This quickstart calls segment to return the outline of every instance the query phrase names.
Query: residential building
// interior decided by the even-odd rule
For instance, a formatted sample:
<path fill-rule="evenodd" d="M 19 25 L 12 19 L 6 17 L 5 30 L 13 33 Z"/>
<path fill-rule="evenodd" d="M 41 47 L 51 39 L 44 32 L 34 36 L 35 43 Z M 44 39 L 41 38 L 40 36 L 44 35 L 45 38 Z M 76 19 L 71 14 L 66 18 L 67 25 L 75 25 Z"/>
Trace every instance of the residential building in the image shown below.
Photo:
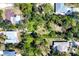
<path fill-rule="evenodd" d="M 4 51 L 0 51 L 0 56 L 16 56 L 16 52 L 13 50 L 2 50 Z"/>
<path fill-rule="evenodd" d="M 14 15 L 16 16 L 12 16 L 10 19 L 12 24 L 18 24 L 19 23 L 21 19 L 20 15 Z"/>
<path fill-rule="evenodd" d="M 16 52 L 13 50 L 4 50 L 3 52 L 3 56 L 16 56 Z"/>
<path fill-rule="evenodd" d="M 15 14 L 12 9 L 6 9 L 5 12 L 5 20 L 7 20 L 11 21 L 11 23 L 15 25 L 16 24 L 18 24 L 21 20 L 21 15 Z"/>
<path fill-rule="evenodd" d="M 6 41 L 5 39 L 5 44 L 10 43 L 14 43 L 12 44 L 19 43 L 18 32 L 16 31 L 7 31 L 4 33 L 7 37 Z"/>
<path fill-rule="evenodd" d="M 10 43 L 15 44 L 15 43 L 19 43 L 19 38 L 18 31 L 2 31 L 4 32 L 0 32 L 1 35 L 1 33 L 6 36 L 6 38 L 4 42 L 4 44 Z"/>
<path fill-rule="evenodd" d="M 54 51 L 64 52 L 68 52 L 71 51 L 69 52 L 74 51 L 75 53 L 74 48 L 75 47 L 79 47 L 79 42 L 75 41 L 70 42 L 64 41 L 53 41 L 53 47 Z"/>
<path fill-rule="evenodd" d="M 67 15 L 71 15 L 73 11 L 73 9 L 64 5 L 64 3 L 55 3 L 54 6 L 54 10 L 56 14 Z"/>
<path fill-rule="evenodd" d="M 53 47 L 55 51 L 66 52 L 67 52 L 69 47 L 70 47 L 70 43 L 66 41 L 54 41 L 53 43 Z"/>

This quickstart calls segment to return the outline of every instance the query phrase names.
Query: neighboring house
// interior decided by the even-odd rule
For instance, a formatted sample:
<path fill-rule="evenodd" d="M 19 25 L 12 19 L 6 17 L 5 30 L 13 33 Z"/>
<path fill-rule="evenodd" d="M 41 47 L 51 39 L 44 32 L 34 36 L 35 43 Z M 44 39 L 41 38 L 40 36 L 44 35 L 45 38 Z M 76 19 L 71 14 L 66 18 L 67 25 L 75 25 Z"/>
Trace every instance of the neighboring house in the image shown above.
<path fill-rule="evenodd" d="M 68 52 L 69 50 L 71 51 L 75 50 L 72 48 L 79 47 L 79 42 L 75 41 L 70 42 L 64 41 L 53 41 L 53 47 L 54 51 L 64 52 Z"/>
<path fill-rule="evenodd" d="M 6 35 L 8 39 L 5 40 L 5 44 L 10 43 L 14 43 L 12 44 L 19 43 L 18 32 L 16 31 L 6 31 L 4 34 Z"/>
<path fill-rule="evenodd" d="M 21 16 L 14 13 L 12 9 L 6 9 L 5 12 L 5 20 L 7 20 L 11 21 L 12 24 L 16 24 L 20 22 L 21 20 Z"/>
<path fill-rule="evenodd" d="M 55 3 L 54 6 L 54 10 L 56 14 L 67 15 L 71 15 L 73 11 L 73 9 L 64 5 L 64 3 Z"/>
<path fill-rule="evenodd" d="M 4 51 L 0 51 L 0 56 L 16 56 L 16 52 L 13 50 L 2 50 Z"/>
<path fill-rule="evenodd" d="M 6 38 L 4 42 L 4 44 L 11 43 L 16 44 L 14 43 L 19 43 L 19 38 L 18 31 L 2 31 L 4 32 L 0 32 L 1 33 L 6 36 Z"/>
<path fill-rule="evenodd" d="M 3 56 L 16 56 L 16 52 L 13 50 L 4 50 L 3 52 Z"/>
<path fill-rule="evenodd" d="M 70 46 L 70 43 L 66 41 L 54 41 L 53 44 L 54 51 L 65 52 L 67 52 Z"/>
<path fill-rule="evenodd" d="M 18 24 L 19 23 L 21 19 L 20 15 L 14 15 L 16 16 L 12 16 L 10 19 L 11 23 L 14 24 Z"/>

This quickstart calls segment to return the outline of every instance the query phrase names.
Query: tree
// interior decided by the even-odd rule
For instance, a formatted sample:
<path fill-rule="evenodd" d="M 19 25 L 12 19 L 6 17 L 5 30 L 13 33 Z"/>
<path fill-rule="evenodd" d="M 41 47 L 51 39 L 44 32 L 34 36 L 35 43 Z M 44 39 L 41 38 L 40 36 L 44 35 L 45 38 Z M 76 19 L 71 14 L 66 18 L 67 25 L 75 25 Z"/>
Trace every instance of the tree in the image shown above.
<path fill-rule="evenodd" d="M 77 52 L 76 53 L 78 57 L 79 55 L 79 47 L 77 47 Z"/>
<path fill-rule="evenodd" d="M 0 18 L 2 18 L 2 15 L 3 11 L 1 9 L 0 11 Z"/>
<path fill-rule="evenodd" d="M 76 26 L 76 22 L 73 18 L 71 21 L 71 25 L 74 26 Z"/>
<path fill-rule="evenodd" d="M 14 50 L 14 45 L 11 43 L 9 43 L 5 45 L 5 49 L 8 50 Z"/>
<path fill-rule="evenodd" d="M 60 52 L 58 51 L 55 52 L 54 49 L 52 49 L 50 54 L 53 56 L 60 56 Z"/>
<path fill-rule="evenodd" d="M 56 37 L 56 35 L 54 31 L 51 31 L 49 34 L 50 37 Z"/>
<path fill-rule="evenodd" d="M 22 12 L 24 16 L 27 15 L 29 15 L 32 11 L 32 4 L 30 3 L 20 3 L 18 4 L 14 4 L 17 5 L 19 7 Z"/>
<path fill-rule="evenodd" d="M 53 6 L 52 8 L 51 4 L 47 3 L 49 4 L 43 4 L 43 9 L 45 13 L 49 13 L 53 12 Z"/>
<path fill-rule="evenodd" d="M 3 43 L 5 43 L 3 42 L 7 39 L 6 35 L 2 34 L 0 36 L 0 42 Z"/>

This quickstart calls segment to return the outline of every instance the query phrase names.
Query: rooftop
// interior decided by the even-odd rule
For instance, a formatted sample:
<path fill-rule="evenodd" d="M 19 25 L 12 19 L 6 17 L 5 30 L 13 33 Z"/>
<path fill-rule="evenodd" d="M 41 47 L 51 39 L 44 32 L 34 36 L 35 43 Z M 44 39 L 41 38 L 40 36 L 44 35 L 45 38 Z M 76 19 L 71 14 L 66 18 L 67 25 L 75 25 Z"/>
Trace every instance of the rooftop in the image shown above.
<path fill-rule="evenodd" d="M 79 42 L 75 41 L 70 42 L 64 41 L 54 41 L 53 43 L 53 47 L 56 52 L 57 50 L 61 52 L 68 52 L 69 51 L 69 47 L 73 47 L 73 48 L 77 46 L 79 47 Z M 72 48 L 72 50 L 73 50 L 73 49 Z"/>
<path fill-rule="evenodd" d="M 16 31 L 8 31 L 4 33 L 6 34 L 4 35 L 6 35 L 8 39 L 5 40 L 5 44 L 8 43 L 14 43 L 12 44 L 20 42 L 19 41 L 18 36 L 18 32 Z"/>
<path fill-rule="evenodd" d="M 3 52 L 3 56 L 16 56 L 16 52 L 13 50 L 8 51 L 10 50 L 4 50 Z"/>
<path fill-rule="evenodd" d="M 61 52 L 67 52 L 68 50 L 69 45 L 70 46 L 69 42 L 63 41 L 61 42 L 55 42 L 53 43 L 53 47 L 56 51 L 56 49 Z"/>
<path fill-rule="evenodd" d="M 55 8 L 56 14 L 60 14 L 64 15 L 69 13 L 72 12 L 72 9 L 64 5 L 64 3 L 55 3 Z M 68 13 L 68 11 L 69 11 L 69 12 Z"/>

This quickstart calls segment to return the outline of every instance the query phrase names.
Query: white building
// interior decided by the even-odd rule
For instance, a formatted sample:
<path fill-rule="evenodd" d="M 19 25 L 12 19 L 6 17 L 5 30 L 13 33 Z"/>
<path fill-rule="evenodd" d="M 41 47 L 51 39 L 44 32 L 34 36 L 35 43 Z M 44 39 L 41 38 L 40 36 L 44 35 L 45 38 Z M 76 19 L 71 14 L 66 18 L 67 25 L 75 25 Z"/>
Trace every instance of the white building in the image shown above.
<path fill-rule="evenodd" d="M 55 3 L 54 6 L 54 10 L 56 14 L 60 14 L 63 15 L 67 14 L 68 15 L 72 13 L 73 11 L 73 9 L 64 5 L 64 3 Z"/>
<path fill-rule="evenodd" d="M 4 34 L 6 35 L 8 39 L 5 40 L 5 44 L 10 43 L 14 43 L 12 44 L 19 43 L 18 32 L 16 31 L 6 31 Z"/>
<path fill-rule="evenodd" d="M 21 19 L 20 15 L 15 15 L 17 16 L 12 16 L 10 19 L 12 24 L 18 24 L 21 20 Z"/>
<path fill-rule="evenodd" d="M 61 52 L 68 52 L 68 49 L 70 46 L 69 42 L 65 42 L 61 41 L 63 42 L 54 42 L 53 47 L 56 52 L 57 50 Z"/>
<path fill-rule="evenodd" d="M 14 43 L 19 43 L 19 38 L 18 31 L 2 31 L 4 32 L 0 32 L 1 33 L 4 35 L 6 35 L 7 38 L 5 39 L 4 44 L 11 43 L 16 44 Z"/>

